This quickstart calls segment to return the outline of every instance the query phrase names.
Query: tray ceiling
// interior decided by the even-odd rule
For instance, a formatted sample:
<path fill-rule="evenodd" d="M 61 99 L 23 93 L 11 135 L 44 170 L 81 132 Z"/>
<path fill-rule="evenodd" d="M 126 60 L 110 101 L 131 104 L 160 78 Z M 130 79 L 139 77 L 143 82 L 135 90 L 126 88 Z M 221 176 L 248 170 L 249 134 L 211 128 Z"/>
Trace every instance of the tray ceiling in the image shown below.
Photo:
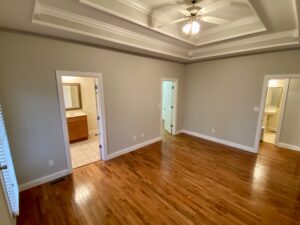
<path fill-rule="evenodd" d="M 266 0 L 206 0 L 198 1 L 196 5 L 201 6 L 199 21 L 201 26 L 200 32 L 193 37 L 183 34 L 182 27 L 187 21 L 168 24 L 172 21 L 184 18 L 190 13 L 186 9 L 191 6 L 191 0 L 51 0 L 24 0 L 20 2 L 16 0 L 5 0 L 0 3 L 0 26 L 53 35 L 135 52 L 181 61 L 188 62 L 210 58 L 249 52 L 295 47 L 299 45 L 299 6 L 297 0 L 278 0 L 274 1 Z"/>
<path fill-rule="evenodd" d="M 242 36 L 247 34 L 260 32 L 267 30 L 252 7 L 247 0 L 208 0 L 200 1 L 196 4 L 202 7 L 201 11 L 201 32 L 193 37 L 185 35 L 181 30 L 182 26 L 187 22 L 183 21 L 175 24 L 169 24 L 167 22 L 178 20 L 190 14 L 186 9 L 191 6 L 191 1 L 187 0 L 183 1 L 169 0 L 165 0 L 161 1 L 157 0 L 117 0 L 113 1 L 101 0 L 80 0 L 81 3 L 97 9 L 102 10 L 117 16 L 141 25 L 148 28 L 162 33 L 182 41 L 198 46 L 219 41 Z M 161 27 L 159 26 L 166 24 L 168 25 Z"/>

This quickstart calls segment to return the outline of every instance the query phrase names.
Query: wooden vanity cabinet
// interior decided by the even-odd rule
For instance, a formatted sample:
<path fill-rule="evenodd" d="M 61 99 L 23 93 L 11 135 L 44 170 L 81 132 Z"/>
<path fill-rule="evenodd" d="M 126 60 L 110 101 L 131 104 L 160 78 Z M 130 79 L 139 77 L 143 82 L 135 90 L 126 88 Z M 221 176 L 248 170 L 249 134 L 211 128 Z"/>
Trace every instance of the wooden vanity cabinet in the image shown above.
<path fill-rule="evenodd" d="M 87 117 L 88 116 L 85 115 L 81 116 L 71 117 L 67 118 L 68 131 L 69 135 L 69 139 L 70 143 L 83 140 L 88 139 L 88 130 Z"/>

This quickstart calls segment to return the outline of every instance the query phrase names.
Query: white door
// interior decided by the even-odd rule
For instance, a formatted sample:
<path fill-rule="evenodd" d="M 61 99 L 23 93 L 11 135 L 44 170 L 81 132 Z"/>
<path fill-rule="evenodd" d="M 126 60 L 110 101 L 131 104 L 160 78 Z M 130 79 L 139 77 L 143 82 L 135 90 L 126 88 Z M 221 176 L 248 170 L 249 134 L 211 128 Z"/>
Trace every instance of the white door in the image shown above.
<path fill-rule="evenodd" d="M 174 83 L 176 82 L 170 81 L 163 81 L 163 94 L 162 98 L 163 102 L 163 110 L 162 115 L 164 122 L 164 129 L 171 134 L 173 133 L 173 125 L 172 123 L 173 119 L 174 97 Z"/>

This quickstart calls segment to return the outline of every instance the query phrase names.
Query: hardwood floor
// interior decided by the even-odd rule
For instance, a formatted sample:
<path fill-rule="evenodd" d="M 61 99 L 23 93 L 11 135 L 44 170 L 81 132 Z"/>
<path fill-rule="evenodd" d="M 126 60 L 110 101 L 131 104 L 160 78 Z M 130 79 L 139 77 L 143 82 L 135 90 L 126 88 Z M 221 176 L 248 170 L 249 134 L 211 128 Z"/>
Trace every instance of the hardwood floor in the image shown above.
<path fill-rule="evenodd" d="M 300 152 L 277 148 L 269 144 L 263 143 L 259 154 L 257 155 L 196 138 L 182 134 L 175 136 L 166 136 L 164 140 L 107 162 L 100 161 L 74 170 L 73 175 L 68 176 L 65 180 L 54 184 L 47 184 L 25 191 L 21 193 L 21 213 L 18 219 L 18 225 L 104 225 L 108 224 L 141 225 L 171 225 L 214 224 L 229 225 L 258 224 L 273 225 L 300 224 Z"/>

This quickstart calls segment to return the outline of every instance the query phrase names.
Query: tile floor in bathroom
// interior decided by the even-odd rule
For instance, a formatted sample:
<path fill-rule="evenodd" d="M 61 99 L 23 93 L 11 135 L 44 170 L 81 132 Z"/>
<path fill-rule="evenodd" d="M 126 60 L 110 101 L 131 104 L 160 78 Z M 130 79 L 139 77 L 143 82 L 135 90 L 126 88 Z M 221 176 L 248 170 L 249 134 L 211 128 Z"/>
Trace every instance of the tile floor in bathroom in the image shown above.
<path fill-rule="evenodd" d="M 274 132 L 269 131 L 265 131 L 263 135 L 263 142 L 274 144 L 275 144 L 276 133 Z"/>
<path fill-rule="evenodd" d="M 88 140 L 86 140 L 70 144 L 70 148 L 72 163 L 72 167 L 74 168 L 78 167 L 97 161 L 101 159 L 100 157 L 99 144 L 99 137 L 94 135 L 90 135 Z"/>

